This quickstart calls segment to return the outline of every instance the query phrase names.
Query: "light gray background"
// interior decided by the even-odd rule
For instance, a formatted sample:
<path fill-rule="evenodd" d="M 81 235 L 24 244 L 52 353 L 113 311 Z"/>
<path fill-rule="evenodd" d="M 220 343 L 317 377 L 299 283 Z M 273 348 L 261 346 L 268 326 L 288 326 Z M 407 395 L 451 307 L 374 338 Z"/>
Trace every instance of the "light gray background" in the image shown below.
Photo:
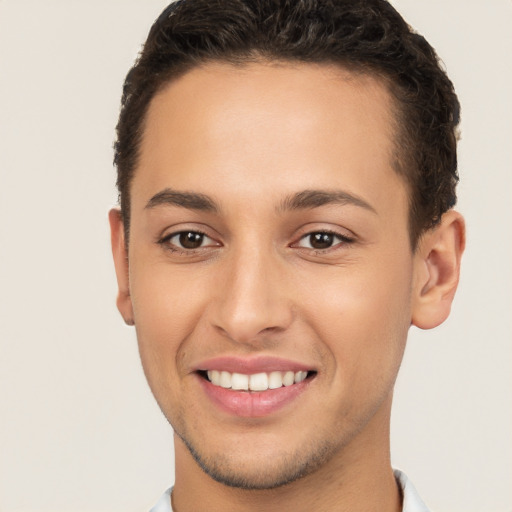
<path fill-rule="evenodd" d="M 114 306 L 116 288 L 107 227 L 107 210 L 116 200 L 111 150 L 123 78 L 165 0 L 0 0 L 0 512 L 145 511 L 173 480 L 172 436 L 169 428 L 150 395 L 141 370 L 133 331 L 124 326 Z M 438 512 L 512 512 L 512 325 L 512 217 L 510 204 L 512 197 L 512 4 L 511 0 L 395 0 L 400 12 L 438 49 L 455 84 L 463 106 L 462 140 L 460 144 L 460 209 L 467 217 L 468 241 L 461 283 L 450 320 L 433 332 L 412 331 L 396 394 L 392 438 L 393 464 L 406 470 L 427 502 Z"/>

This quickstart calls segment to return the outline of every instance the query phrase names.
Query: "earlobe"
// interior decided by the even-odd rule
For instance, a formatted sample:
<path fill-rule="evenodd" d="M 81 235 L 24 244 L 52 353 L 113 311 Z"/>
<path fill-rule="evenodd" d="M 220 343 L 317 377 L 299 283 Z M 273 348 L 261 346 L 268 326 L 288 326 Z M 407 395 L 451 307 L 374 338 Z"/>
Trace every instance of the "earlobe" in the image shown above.
<path fill-rule="evenodd" d="M 439 225 L 424 234 L 419 243 L 415 256 L 415 272 L 413 290 L 412 324 L 422 329 L 428 329 L 438 326 L 448 317 L 459 280 L 461 258 L 465 245 L 465 226 L 463 217 L 456 211 L 450 210 L 444 214 Z"/>
<path fill-rule="evenodd" d="M 129 269 L 127 249 L 125 241 L 124 226 L 121 213 L 119 208 L 112 208 L 109 212 L 109 220 L 111 231 L 111 244 L 118 286 L 117 307 L 126 324 L 130 325 L 134 325 L 132 304 L 131 300 L 129 282 Z"/>

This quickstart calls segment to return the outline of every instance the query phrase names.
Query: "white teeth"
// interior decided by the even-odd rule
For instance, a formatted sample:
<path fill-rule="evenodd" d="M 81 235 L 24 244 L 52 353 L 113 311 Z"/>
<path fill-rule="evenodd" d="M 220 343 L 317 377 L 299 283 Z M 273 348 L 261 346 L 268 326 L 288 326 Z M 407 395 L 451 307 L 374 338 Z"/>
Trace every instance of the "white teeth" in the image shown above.
<path fill-rule="evenodd" d="M 284 386 L 289 386 L 293 384 L 294 384 L 295 376 L 294 372 L 290 371 L 289 371 L 284 374 L 283 381 Z"/>
<path fill-rule="evenodd" d="M 220 381 L 219 383 L 221 387 L 226 388 L 231 388 L 231 375 L 229 372 L 225 371 L 221 371 L 220 374 Z"/>
<path fill-rule="evenodd" d="M 249 376 L 247 375 L 237 373 L 233 373 L 231 379 L 231 388 L 235 390 L 248 390 L 249 388 Z"/>
<path fill-rule="evenodd" d="M 307 376 L 307 372 L 303 371 L 298 371 L 297 373 L 296 371 L 294 378 L 294 382 L 297 383 L 302 382 Z"/>
<path fill-rule="evenodd" d="M 268 385 L 269 389 L 276 389 L 282 387 L 283 385 L 282 373 L 278 371 L 276 371 L 270 373 L 268 379 Z"/>
<path fill-rule="evenodd" d="M 219 386 L 220 386 L 220 372 L 216 370 L 212 370 L 208 372 L 208 377 L 213 384 Z"/>
<path fill-rule="evenodd" d="M 208 378 L 212 384 L 228 389 L 247 391 L 264 391 L 268 389 L 277 389 L 283 386 L 289 386 L 304 381 L 308 375 L 308 371 L 299 371 L 295 372 L 291 371 L 282 372 L 278 371 L 274 371 L 269 373 L 260 373 L 249 375 L 237 373 L 231 373 L 226 371 L 208 370 L 207 373 Z"/>
<path fill-rule="evenodd" d="M 268 377 L 266 373 L 259 373 L 250 375 L 249 380 L 249 389 L 252 391 L 263 391 L 268 389 Z"/>

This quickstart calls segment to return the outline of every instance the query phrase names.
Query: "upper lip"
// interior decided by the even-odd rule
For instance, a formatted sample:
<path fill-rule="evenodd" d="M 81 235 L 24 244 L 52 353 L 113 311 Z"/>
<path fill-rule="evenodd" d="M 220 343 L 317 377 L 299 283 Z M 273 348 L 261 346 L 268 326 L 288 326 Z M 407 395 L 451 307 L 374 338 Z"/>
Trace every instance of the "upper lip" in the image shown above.
<path fill-rule="evenodd" d="M 220 357 L 211 358 L 201 362 L 196 366 L 195 371 L 202 371 L 215 370 L 226 371 L 232 373 L 250 374 L 261 373 L 266 373 L 274 371 L 313 371 L 312 367 L 300 362 L 269 356 L 262 356 L 246 358 L 235 356 L 218 356 Z"/>

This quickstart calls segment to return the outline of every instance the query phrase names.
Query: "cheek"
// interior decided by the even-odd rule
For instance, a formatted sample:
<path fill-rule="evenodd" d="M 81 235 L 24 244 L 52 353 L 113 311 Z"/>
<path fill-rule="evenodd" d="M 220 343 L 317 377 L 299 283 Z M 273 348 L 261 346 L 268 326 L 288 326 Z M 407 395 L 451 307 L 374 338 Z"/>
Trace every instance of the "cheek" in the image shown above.
<path fill-rule="evenodd" d="M 397 371 L 401 360 L 410 323 L 412 265 L 409 260 L 390 264 L 383 259 L 372 265 L 365 265 L 358 268 L 334 268 L 328 279 L 316 280 L 309 279 L 310 284 L 322 282 L 322 286 L 314 285 L 309 287 L 308 294 L 315 299 L 307 301 L 309 307 L 304 316 L 323 340 L 340 372 L 349 373 L 351 380 L 368 375 L 391 374 Z"/>
<path fill-rule="evenodd" d="M 156 394 L 158 388 L 166 387 L 174 391 L 177 386 L 178 373 L 184 371 L 180 361 L 183 356 L 183 347 L 199 321 L 204 302 L 203 291 L 177 272 L 170 273 L 167 265 L 160 263 L 142 265 L 138 268 L 135 263 L 131 276 L 131 296 L 140 355 L 144 370 L 152 390 Z"/>
<path fill-rule="evenodd" d="M 170 272 L 169 265 L 164 261 L 152 261 L 147 257 L 144 264 L 138 265 L 135 257 L 130 278 L 130 290 L 136 323 L 145 331 L 154 335 L 150 338 L 156 342 L 163 338 L 168 342 L 173 338 L 183 336 L 189 327 L 188 322 L 192 323 L 195 316 L 199 313 L 205 290 L 198 286 L 202 279 L 200 275 L 195 276 L 192 280 L 189 272 L 174 268 Z"/>

